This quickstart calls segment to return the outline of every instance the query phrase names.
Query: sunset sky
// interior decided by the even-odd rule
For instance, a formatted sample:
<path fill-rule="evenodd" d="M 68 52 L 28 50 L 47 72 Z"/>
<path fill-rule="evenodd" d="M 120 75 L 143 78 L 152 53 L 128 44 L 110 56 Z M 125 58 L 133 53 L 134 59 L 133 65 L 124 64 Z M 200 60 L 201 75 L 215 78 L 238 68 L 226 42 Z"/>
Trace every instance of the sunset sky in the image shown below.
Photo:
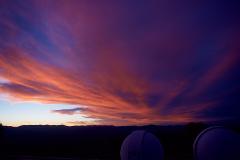
<path fill-rule="evenodd" d="M 72 125 L 134 125 L 157 124 L 174 124 L 203 121 L 207 122 L 211 121 L 234 120 L 239 121 L 240 112 L 240 5 L 238 1 L 225 0 L 221 1 L 209 0 L 194 1 L 190 0 L 175 1 L 167 0 L 125 0 L 121 1 L 109 0 L 0 0 L 0 122 L 6 125 L 16 126 L 29 124 Z"/>

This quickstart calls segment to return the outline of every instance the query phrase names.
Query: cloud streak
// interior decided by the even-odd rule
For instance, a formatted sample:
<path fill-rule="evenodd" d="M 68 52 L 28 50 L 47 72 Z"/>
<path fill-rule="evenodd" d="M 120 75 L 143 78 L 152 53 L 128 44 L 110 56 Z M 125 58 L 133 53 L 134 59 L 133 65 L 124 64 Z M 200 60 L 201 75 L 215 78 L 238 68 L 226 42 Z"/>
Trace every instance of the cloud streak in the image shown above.
<path fill-rule="evenodd" d="M 0 77 L 7 80 L 0 83 L 0 92 L 9 95 L 13 98 L 28 101 L 36 101 L 44 103 L 60 103 L 86 106 L 86 108 L 79 108 L 56 110 L 51 111 L 54 113 L 71 115 L 80 114 L 90 118 L 96 119 L 95 124 L 110 124 L 117 125 L 183 123 L 194 121 L 210 121 L 228 117 L 237 118 L 239 111 L 239 70 L 240 66 L 239 47 L 239 11 L 236 4 L 232 2 L 223 3 L 202 1 L 197 4 L 193 2 L 173 3 L 169 4 L 165 1 L 159 2 L 132 3 L 126 2 L 92 2 L 72 0 L 68 1 L 54 1 L 2 1 L 0 7 Z M 225 102 L 231 97 L 231 106 L 226 106 Z M 70 124 L 78 124 L 77 121 Z"/>
<path fill-rule="evenodd" d="M 79 108 L 73 108 L 71 109 L 66 109 L 54 110 L 51 112 L 56 113 L 62 114 L 71 115 L 79 113 L 83 110 L 85 109 Z"/>

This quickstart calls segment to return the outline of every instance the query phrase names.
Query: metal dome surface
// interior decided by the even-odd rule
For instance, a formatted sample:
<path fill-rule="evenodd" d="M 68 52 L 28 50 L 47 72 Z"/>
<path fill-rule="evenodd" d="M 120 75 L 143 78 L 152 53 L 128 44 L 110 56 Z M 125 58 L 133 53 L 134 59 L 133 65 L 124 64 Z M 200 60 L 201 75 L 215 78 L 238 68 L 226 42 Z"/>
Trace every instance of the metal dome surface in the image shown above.
<path fill-rule="evenodd" d="M 152 134 L 143 130 L 139 130 L 133 132 L 126 138 L 122 144 L 120 153 L 121 157 L 121 160 L 162 160 L 163 158 L 163 148 L 161 144 L 157 138 Z"/>
<path fill-rule="evenodd" d="M 240 160 L 240 135 L 239 135 L 231 130 L 225 128 L 220 126 L 216 126 L 214 127 L 210 127 L 201 132 L 197 137 L 194 143 L 193 149 L 194 151 L 195 160 Z"/>

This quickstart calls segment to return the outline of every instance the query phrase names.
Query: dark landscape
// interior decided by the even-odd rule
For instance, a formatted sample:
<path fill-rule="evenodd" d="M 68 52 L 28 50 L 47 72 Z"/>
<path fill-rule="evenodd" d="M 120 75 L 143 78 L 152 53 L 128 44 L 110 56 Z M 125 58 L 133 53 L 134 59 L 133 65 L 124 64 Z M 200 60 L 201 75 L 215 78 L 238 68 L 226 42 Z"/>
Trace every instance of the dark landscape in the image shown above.
<path fill-rule="evenodd" d="M 12 160 L 119 160 L 120 156 L 119 154 L 121 145 L 124 139 L 128 135 L 135 130 L 146 130 L 156 135 L 161 142 L 164 148 L 165 160 L 189 160 L 193 159 L 192 154 L 192 147 L 194 140 L 199 133 L 200 132 L 207 127 L 210 126 L 202 123 L 189 123 L 188 125 L 164 126 L 156 126 L 152 125 L 139 127 L 135 126 L 116 127 L 112 126 L 76 126 L 72 127 L 62 126 L 31 126 L 9 127 L 2 127 L 1 132 L 1 159 Z M 234 127 L 230 125 L 226 126 L 240 133 L 240 127 Z"/>

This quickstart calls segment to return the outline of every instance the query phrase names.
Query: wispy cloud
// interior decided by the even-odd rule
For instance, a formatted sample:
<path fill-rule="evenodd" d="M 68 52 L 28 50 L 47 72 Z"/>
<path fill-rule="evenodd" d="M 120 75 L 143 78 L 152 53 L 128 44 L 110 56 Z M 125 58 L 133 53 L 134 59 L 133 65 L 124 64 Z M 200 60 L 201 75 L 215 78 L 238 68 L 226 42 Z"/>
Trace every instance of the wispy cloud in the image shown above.
<path fill-rule="evenodd" d="M 73 114 L 82 113 L 80 112 L 86 110 L 82 108 L 73 108 L 71 109 L 64 109 L 54 110 L 51 112 L 56 113 L 62 114 L 73 115 Z"/>

